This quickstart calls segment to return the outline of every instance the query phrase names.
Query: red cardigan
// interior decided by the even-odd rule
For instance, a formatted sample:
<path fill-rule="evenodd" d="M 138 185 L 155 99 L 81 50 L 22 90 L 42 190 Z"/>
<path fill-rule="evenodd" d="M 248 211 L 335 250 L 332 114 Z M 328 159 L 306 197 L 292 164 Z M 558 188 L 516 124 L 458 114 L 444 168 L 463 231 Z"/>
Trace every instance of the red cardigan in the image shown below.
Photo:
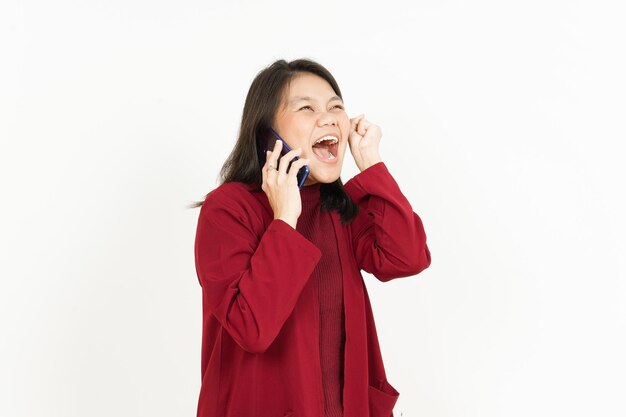
<path fill-rule="evenodd" d="M 195 241 L 195 263 L 203 297 L 203 321 L 201 367 L 201 381 L 197 417 L 324 417 L 324 408 L 319 357 L 319 308 L 317 294 L 309 279 L 322 254 L 317 247 L 284 221 L 274 218 L 265 192 L 251 192 L 252 184 L 232 182 L 223 184 L 210 192 L 200 210 Z M 360 271 L 364 270 L 384 282 L 392 279 L 416 275 L 429 266 L 431 259 L 422 223 L 382 161 L 355 175 L 343 188 L 362 209 L 351 224 L 341 226 L 337 212 L 331 213 L 343 272 L 343 291 L 346 328 L 343 400 L 345 417 L 393 417 L 392 410 L 400 394 L 386 379 L 369 297 Z"/>

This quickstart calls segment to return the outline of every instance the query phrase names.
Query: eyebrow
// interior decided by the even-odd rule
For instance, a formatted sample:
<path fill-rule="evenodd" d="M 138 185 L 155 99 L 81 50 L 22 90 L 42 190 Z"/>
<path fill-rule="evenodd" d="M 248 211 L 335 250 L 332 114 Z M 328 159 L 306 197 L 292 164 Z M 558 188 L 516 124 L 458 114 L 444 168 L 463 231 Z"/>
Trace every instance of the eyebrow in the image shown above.
<path fill-rule="evenodd" d="M 313 101 L 315 100 L 311 97 L 307 96 L 297 96 L 290 100 L 290 102 L 288 103 L 292 104 L 299 101 Z M 343 101 L 340 96 L 335 95 L 328 100 L 329 102 L 335 100 L 339 100 L 343 102 Z"/>

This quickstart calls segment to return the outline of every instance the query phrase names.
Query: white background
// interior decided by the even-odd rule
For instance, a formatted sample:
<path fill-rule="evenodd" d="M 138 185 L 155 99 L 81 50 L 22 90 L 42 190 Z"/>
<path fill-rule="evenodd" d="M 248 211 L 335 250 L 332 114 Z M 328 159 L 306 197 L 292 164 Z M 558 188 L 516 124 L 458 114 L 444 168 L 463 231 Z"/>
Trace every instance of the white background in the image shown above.
<path fill-rule="evenodd" d="M 625 416 L 626 344 L 624 153 L 626 101 L 625 14 L 618 1 L 561 1 L 275 2 L 270 6 L 259 2 L 153 1 L 7 1 L 0 6 L 0 208 L 0 416 L 194 416 L 200 384 L 201 292 L 194 267 L 193 248 L 198 210 L 185 208 L 217 186 L 218 171 L 235 142 L 246 92 L 256 73 L 277 59 L 312 58 L 328 68 L 339 81 L 350 118 L 360 114 L 382 127 L 381 156 L 425 225 L 433 259 L 431 267 L 417 276 L 383 283 L 364 273 L 374 310 L 389 381 L 401 394 L 393 413 L 397 416 Z M 358 172 L 348 149 L 342 177 L 344 182 Z"/>

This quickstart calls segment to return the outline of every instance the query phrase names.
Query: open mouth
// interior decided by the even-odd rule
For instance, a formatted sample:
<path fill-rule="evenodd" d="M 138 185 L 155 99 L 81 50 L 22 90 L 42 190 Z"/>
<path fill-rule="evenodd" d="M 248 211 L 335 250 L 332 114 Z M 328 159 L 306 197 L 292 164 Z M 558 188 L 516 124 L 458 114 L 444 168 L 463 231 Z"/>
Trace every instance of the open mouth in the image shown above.
<path fill-rule="evenodd" d="M 323 142 L 314 144 L 312 148 L 312 152 L 321 159 L 325 161 L 331 161 L 337 158 L 338 150 L 338 142 L 332 143 L 332 141 L 321 141 Z"/>

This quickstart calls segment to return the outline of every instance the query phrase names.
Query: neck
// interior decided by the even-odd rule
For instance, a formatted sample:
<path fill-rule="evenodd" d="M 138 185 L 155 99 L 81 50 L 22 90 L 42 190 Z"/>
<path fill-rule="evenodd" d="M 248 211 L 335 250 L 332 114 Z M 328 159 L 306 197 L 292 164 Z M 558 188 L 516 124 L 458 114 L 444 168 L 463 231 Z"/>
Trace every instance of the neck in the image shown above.
<path fill-rule="evenodd" d="M 300 191 L 302 203 L 312 203 L 319 202 L 320 198 L 320 189 L 321 183 L 318 182 L 311 185 L 304 185 Z"/>

